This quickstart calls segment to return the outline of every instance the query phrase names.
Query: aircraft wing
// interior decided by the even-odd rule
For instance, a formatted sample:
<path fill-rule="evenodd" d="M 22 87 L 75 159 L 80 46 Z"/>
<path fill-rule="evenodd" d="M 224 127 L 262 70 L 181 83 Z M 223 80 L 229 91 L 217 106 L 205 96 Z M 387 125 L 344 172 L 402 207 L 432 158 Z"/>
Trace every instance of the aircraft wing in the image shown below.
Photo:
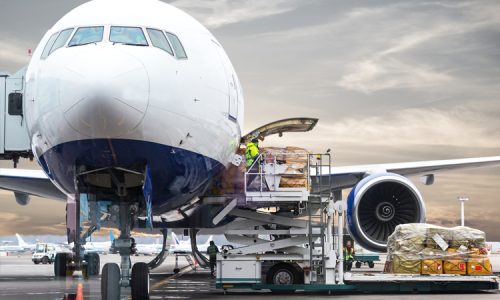
<path fill-rule="evenodd" d="M 320 169 L 311 167 L 311 175 L 313 177 L 313 189 L 319 185 L 318 179 L 320 179 L 323 187 L 330 179 L 332 184 L 332 190 L 349 188 L 358 183 L 361 179 L 370 174 L 387 172 L 394 173 L 404 176 L 415 176 L 432 175 L 436 173 L 441 172 L 459 169 L 467 169 L 483 167 L 489 167 L 500 166 L 500 155 L 493 157 L 487 157 L 429 161 L 394 163 L 336 167 L 323 167 Z"/>
<path fill-rule="evenodd" d="M 8 190 L 18 194 L 24 194 L 59 200 L 66 200 L 66 195 L 63 193 L 55 186 L 52 183 L 42 170 L 12 169 L 0 168 L 0 189 Z"/>

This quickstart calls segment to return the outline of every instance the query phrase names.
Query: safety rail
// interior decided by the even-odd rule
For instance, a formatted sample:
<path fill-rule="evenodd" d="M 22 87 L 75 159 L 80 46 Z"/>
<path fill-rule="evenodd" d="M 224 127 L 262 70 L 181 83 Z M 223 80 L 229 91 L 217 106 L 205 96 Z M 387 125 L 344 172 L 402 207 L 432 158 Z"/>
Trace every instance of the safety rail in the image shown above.
<path fill-rule="evenodd" d="M 290 151 L 282 149 L 271 149 L 261 152 L 244 173 L 244 191 L 247 202 L 300 202 L 307 201 L 311 193 L 311 189 L 312 185 L 310 172 L 311 168 L 315 168 L 317 173 L 326 166 L 330 168 L 330 154 L 312 154 L 304 150 L 300 149 Z M 329 196 L 327 195 L 318 195 L 321 196 Z"/>

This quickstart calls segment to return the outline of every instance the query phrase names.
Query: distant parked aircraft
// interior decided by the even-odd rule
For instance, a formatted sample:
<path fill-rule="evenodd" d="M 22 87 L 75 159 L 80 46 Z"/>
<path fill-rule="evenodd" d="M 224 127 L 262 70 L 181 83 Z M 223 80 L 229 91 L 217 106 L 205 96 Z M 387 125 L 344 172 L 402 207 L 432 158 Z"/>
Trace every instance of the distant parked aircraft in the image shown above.
<path fill-rule="evenodd" d="M 169 253 L 192 253 L 192 250 L 191 243 L 190 239 L 186 240 L 179 240 L 176 234 L 172 231 L 172 234 L 171 232 L 173 242 L 170 246 L 169 251 Z M 213 239 L 213 235 L 210 235 L 206 242 L 202 244 L 198 244 L 197 246 L 200 251 L 204 252 L 208 248 L 209 244 Z"/>
<path fill-rule="evenodd" d="M 500 242 L 486 242 L 486 245 L 489 253 L 492 254 L 500 254 Z"/>

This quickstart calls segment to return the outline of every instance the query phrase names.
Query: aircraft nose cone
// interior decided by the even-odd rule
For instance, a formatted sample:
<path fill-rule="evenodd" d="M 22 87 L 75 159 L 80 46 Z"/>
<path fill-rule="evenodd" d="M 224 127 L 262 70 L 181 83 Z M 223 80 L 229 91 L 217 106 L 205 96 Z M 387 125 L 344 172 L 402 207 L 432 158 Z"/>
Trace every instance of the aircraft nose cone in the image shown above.
<path fill-rule="evenodd" d="M 75 130 L 86 137 L 103 138 L 111 138 L 121 136 L 131 131 L 140 124 L 148 106 L 149 98 L 149 77 L 141 61 L 130 54 L 122 51 L 117 47 L 95 49 L 90 46 L 86 51 L 75 55 L 73 62 L 64 67 L 66 81 L 61 86 L 59 98 L 61 107 L 67 122 Z"/>

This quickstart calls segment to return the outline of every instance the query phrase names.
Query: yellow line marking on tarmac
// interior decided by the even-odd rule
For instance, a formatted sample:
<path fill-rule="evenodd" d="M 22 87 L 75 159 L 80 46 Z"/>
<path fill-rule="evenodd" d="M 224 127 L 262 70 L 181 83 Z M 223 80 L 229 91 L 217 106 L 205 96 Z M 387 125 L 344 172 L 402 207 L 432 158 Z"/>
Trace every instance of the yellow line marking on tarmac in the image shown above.
<path fill-rule="evenodd" d="M 184 267 L 178 272 L 180 273 L 174 274 L 156 283 L 152 286 L 151 285 L 151 289 L 156 289 L 160 287 L 162 285 L 184 274 L 194 270 L 194 268 L 190 265 Z"/>

